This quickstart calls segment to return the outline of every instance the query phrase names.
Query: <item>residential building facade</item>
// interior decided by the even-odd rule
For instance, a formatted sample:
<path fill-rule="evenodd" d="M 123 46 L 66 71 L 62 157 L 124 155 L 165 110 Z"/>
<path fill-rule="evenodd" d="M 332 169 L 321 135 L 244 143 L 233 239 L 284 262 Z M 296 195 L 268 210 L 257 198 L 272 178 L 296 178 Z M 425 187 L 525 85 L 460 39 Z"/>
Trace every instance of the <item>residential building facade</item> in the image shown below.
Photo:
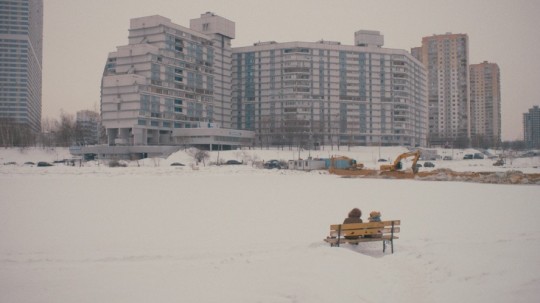
<path fill-rule="evenodd" d="M 181 129 L 197 128 L 230 127 L 231 63 L 231 41 L 234 37 L 235 26 L 233 22 L 211 13 L 205 13 L 200 18 L 191 21 L 191 29 L 173 23 L 168 19 L 161 16 L 152 16 L 132 19 L 129 32 L 129 44 L 118 48 L 108 56 L 102 83 L 101 109 L 102 123 L 106 129 L 109 145 L 176 145 L 184 143 L 184 139 L 176 133 Z M 219 136 L 233 145 L 249 143 L 253 136 L 250 132 L 236 132 L 230 137 Z"/>
<path fill-rule="evenodd" d="M 357 31 L 355 35 L 355 45 L 344 45 L 333 41 L 279 43 L 273 42 L 256 43 L 252 46 L 233 48 L 233 124 L 235 128 L 252 130 L 257 133 L 257 144 L 264 146 L 285 145 L 311 147 L 319 145 L 425 145 L 427 133 L 427 108 L 426 71 L 421 63 L 404 50 L 382 48 L 384 39 L 377 31 Z"/>
<path fill-rule="evenodd" d="M 435 35 L 422 38 L 422 46 L 411 50 L 412 54 L 427 67 L 429 127 L 428 143 L 432 146 L 449 146 L 464 147 L 470 145 L 471 129 L 471 122 L 469 89 L 469 44 L 467 35 L 447 33 L 443 35 Z"/>
<path fill-rule="evenodd" d="M 540 110 L 539 106 L 533 106 L 528 112 L 523 114 L 523 119 L 524 137 L 525 145 L 529 148 L 540 148 Z"/>
<path fill-rule="evenodd" d="M 235 36 L 235 23 L 210 12 L 190 21 L 190 28 L 180 26 L 161 16 L 152 16 L 132 19 L 129 32 L 129 44 L 119 47 L 108 56 L 102 82 L 101 111 L 102 124 L 106 129 L 109 145 L 180 145 L 188 143 L 214 141 L 221 145 L 228 141 L 231 145 L 285 145 L 312 148 L 318 145 L 401 145 L 426 146 L 427 128 L 427 74 L 423 65 L 406 51 L 383 48 L 384 37 L 377 31 L 356 31 L 354 45 L 342 45 L 338 42 L 322 41 L 318 42 L 258 43 L 252 46 L 232 48 L 231 41 Z M 218 127 L 235 131 L 213 131 L 206 130 Z"/>
<path fill-rule="evenodd" d="M 501 103 L 500 80 L 500 70 L 498 64 L 485 61 L 483 63 L 470 65 L 470 93 L 471 115 L 471 142 L 472 146 L 481 147 L 488 147 L 499 146 L 501 139 Z"/>
<path fill-rule="evenodd" d="M 33 134 L 37 134 L 41 131 L 42 95 L 42 55 L 43 33 L 43 0 L 0 0 L 0 48 L 0 123 L 16 125 L 19 131 L 28 131 Z"/>

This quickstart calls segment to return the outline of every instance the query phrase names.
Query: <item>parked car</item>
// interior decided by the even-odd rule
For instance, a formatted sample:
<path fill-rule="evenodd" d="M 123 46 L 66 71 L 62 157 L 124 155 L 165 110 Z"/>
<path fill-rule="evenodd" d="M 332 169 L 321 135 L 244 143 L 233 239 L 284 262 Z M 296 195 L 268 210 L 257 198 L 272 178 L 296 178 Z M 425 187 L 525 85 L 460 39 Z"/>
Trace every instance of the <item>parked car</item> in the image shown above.
<path fill-rule="evenodd" d="M 263 166 L 267 169 L 273 169 L 275 168 L 280 169 L 282 168 L 280 162 L 277 160 L 270 160 L 266 162 L 265 162 Z"/>
<path fill-rule="evenodd" d="M 474 159 L 484 159 L 484 155 L 480 153 L 475 153 L 473 156 Z"/>
<path fill-rule="evenodd" d="M 421 168 L 422 166 L 422 164 L 418 163 L 416 165 L 417 168 Z"/>
<path fill-rule="evenodd" d="M 465 154 L 463 158 L 464 160 L 473 159 L 473 154 Z"/>
<path fill-rule="evenodd" d="M 540 155 L 540 152 L 530 151 L 527 152 L 522 154 L 518 157 L 534 157 Z"/>
<path fill-rule="evenodd" d="M 224 164 L 229 165 L 238 165 L 243 164 L 242 162 L 235 160 L 229 160 Z"/>
<path fill-rule="evenodd" d="M 424 165 L 424 167 L 435 167 L 435 165 L 431 162 L 425 162 Z"/>
<path fill-rule="evenodd" d="M 37 163 L 37 166 L 40 167 L 45 167 L 52 166 L 54 165 L 47 162 L 43 161 L 41 161 Z"/>
<path fill-rule="evenodd" d="M 454 159 L 450 156 L 445 156 L 444 155 L 443 160 L 452 160 Z"/>
<path fill-rule="evenodd" d="M 377 160 L 379 161 L 377 162 L 387 162 L 387 160 L 382 158 Z"/>
<path fill-rule="evenodd" d="M 171 166 L 186 166 L 183 164 L 178 162 L 174 162 L 169 165 Z"/>

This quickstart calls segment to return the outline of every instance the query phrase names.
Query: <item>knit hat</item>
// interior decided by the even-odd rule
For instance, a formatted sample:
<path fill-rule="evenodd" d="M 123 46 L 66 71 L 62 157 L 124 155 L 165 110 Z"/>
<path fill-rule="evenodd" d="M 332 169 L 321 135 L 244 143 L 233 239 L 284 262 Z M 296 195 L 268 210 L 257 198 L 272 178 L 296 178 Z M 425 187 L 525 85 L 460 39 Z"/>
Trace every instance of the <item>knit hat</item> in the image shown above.
<path fill-rule="evenodd" d="M 370 217 L 380 217 L 381 215 L 382 214 L 378 211 L 373 211 L 370 213 Z"/>
<path fill-rule="evenodd" d="M 348 217 L 354 217 L 358 218 L 361 217 L 361 210 L 357 208 L 354 208 L 349 212 Z"/>

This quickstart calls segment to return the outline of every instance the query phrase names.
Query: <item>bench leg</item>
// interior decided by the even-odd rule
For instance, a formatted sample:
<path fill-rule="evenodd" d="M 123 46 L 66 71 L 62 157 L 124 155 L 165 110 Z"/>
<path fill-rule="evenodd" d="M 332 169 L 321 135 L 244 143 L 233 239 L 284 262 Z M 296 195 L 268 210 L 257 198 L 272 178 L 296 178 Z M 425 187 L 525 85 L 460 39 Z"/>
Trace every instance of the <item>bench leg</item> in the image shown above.
<path fill-rule="evenodd" d="M 340 245 L 341 233 L 341 225 L 339 225 L 338 231 L 338 235 L 337 240 L 338 238 L 337 243 L 337 247 L 341 246 Z"/>

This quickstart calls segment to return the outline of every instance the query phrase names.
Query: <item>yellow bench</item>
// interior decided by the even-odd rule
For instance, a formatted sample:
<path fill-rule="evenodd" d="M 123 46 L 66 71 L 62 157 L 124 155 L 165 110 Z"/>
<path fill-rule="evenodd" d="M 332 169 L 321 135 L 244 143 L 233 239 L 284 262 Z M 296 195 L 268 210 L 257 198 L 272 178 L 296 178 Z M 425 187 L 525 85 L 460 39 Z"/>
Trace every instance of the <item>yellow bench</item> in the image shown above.
<path fill-rule="evenodd" d="M 383 252 L 385 252 L 387 243 L 390 244 L 392 253 L 394 252 L 393 245 L 393 240 L 398 238 L 395 234 L 400 232 L 400 220 L 390 220 L 390 221 L 344 224 L 336 224 L 330 225 L 330 234 L 324 241 L 328 242 L 331 246 L 339 246 L 343 243 L 357 244 L 362 242 L 383 241 Z"/>

